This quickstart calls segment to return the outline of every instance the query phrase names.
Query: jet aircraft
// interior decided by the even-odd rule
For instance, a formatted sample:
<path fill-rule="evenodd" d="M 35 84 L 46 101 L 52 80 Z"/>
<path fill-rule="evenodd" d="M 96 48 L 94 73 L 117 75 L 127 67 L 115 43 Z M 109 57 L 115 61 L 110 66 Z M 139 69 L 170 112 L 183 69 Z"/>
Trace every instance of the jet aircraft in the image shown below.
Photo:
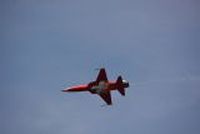
<path fill-rule="evenodd" d="M 109 81 L 106 73 L 105 68 L 101 68 L 97 77 L 96 80 L 91 82 L 87 84 L 75 86 L 70 87 L 61 91 L 66 92 L 80 92 L 89 91 L 90 93 L 99 95 L 106 103 L 108 105 L 112 105 L 111 91 L 116 90 L 118 90 L 121 95 L 124 96 L 125 96 L 125 88 L 128 88 L 129 86 L 129 82 L 121 78 L 123 77 L 119 76 L 116 81 Z"/>

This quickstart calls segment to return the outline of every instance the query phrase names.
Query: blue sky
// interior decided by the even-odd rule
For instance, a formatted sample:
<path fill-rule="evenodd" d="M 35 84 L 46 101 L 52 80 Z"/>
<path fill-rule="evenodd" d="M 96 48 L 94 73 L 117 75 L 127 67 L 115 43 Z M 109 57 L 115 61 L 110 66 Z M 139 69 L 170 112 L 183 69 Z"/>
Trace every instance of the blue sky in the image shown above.
<path fill-rule="evenodd" d="M 0 69 L 0 78 L 1 82 L 0 87 L 0 133 L 5 134 L 19 133 L 26 134 L 46 133 L 51 134 L 57 133 L 62 134 L 100 134 L 104 133 L 117 134 L 125 133 L 130 134 L 134 133 L 141 134 L 199 134 L 200 112 L 200 38 L 200 20 L 199 16 L 200 8 L 200 3 L 196 0 L 136 0 L 132 1 L 126 0 L 103 0 L 99 1 L 95 0 L 21 0 L 2 0 L 0 3 L 0 59 L 1 64 Z M 112 96 L 114 105 L 111 107 L 101 107 L 103 101 L 98 97 L 89 93 L 71 94 L 65 94 L 59 91 L 64 87 L 85 83 L 95 79 L 98 72 L 93 69 L 100 67 L 106 67 L 109 79 L 115 80 L 119 74 L 130 81 L 131 86 L 127 91 L 126 97 L 121 97 L 119 93 L 113 91 Z"/>

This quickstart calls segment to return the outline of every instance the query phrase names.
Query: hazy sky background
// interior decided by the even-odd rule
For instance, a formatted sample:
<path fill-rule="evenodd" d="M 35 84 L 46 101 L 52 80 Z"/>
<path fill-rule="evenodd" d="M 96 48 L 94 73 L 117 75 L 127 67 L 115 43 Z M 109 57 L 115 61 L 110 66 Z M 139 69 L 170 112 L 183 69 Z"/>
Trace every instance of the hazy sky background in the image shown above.
<path fill-rule="evenodd" d="M 7 134 L 98 134 L 106 133 L 114 134 L 200 134 L 200 128 L 200 18 L 200 2 L 196 0 L 84 0 L 0 0 L 0 98 L 0 134 Z M 65 87 L 88 82 L 95 79 L 98 72 L 93 70 L 99 67 L 106 67 L 109 79 L 115 80 L 118 75 L 122 75 L 125 79 L 129 80 L 131 86 L 127 91 L 126 97 L 121 97 L 118 92 L 112 92 L 113 106 L 109 107 L 100 107 L 104 103 L 98 96 L 87 93 L 67 94 L 59 91 Z"/>

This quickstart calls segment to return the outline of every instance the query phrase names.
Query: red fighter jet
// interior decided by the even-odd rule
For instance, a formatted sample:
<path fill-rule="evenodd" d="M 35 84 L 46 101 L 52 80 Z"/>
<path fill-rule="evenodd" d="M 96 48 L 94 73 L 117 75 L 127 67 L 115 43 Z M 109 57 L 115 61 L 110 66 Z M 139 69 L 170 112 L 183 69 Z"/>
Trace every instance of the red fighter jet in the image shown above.
<path fill-rule="evenodd" d="M 125 80 L 124 80 L 120 75 L 116 81 L 108 81 L 105 69 L 103 68 L 101 68 L 96 80 L 97 81 L 93 81 L 88 84 L 84 85 L 81 85 L 70 87 L 64 90 L 61 91 L 66 92 L 80 92 L 89 91 L 90 93 L 99 95 L 107 104 L 108 105 L 112 105 L 111 93 L 109 93 L 113 90 L 118 90 L 121 95 L 124 96 L 125 96 L 125 88 L 128 88 L 129 86 L 129 82 Z"/>

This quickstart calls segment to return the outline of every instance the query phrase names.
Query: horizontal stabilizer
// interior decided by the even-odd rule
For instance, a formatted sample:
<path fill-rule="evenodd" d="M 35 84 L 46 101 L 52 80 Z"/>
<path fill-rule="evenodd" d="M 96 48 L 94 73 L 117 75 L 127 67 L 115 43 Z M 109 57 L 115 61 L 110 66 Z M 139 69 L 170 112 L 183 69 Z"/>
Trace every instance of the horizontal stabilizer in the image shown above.
<path fill-rule="evenodd" d="M 119 76 L 116 82 L 118 91 L 119 91 L 122 96 L 125 96 L 125 90 L 123 84 L 123 80 L 121 76 Z"/>

